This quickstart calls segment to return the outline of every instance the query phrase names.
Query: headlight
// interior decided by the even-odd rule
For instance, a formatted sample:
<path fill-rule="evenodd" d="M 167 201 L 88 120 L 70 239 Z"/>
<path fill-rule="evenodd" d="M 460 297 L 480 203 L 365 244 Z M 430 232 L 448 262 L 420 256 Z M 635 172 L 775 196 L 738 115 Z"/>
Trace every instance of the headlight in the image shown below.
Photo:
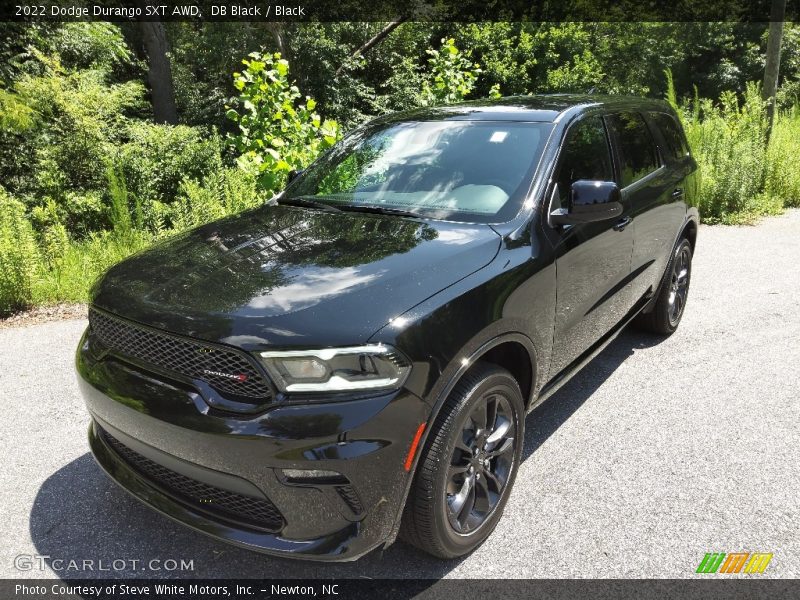
<path fill-rule="evenodd" d="M 380 344 L 351 347 L 288 351 L 269 351 L 260 353 L 261 360 L 276 384 L 283 392 L 335 392 L 340 391 L 394 389 L 399 388 L 404 382 L 410 370 L 410 365 L 405 357 L 392 347 Z"/>

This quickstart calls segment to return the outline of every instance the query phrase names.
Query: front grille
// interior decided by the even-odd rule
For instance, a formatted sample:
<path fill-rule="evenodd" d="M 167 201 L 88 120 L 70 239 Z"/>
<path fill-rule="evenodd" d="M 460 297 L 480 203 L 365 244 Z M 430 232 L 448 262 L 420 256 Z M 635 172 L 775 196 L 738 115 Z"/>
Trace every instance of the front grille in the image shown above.
<path fill-rule="evenodd" d="M 90 337 L 114 353 L 139 360 L 154 367 L 193 379 L 204 381 L 220 393 L 258 399 L 264 402 L 272 400 L 272 392 L 269 384 L 252 362 L 244 353 L 231 348 L 197 341 L 135 324 L 90 308 L 89 313 Z"/>
<path fill-rule="evenodd" d="M 206 484 L 171 470 L 145 457 L 126 446 L 105 431 L 100 428 L 100 434 L 104 441 L 133 469 L 161 488 L 170 495 L 196 509 L 222 519 L 244 524 L 273 532 L 279 531 L 283 525 L 283 518 L 280 512 L 268 499 L 245 496 Z"/>

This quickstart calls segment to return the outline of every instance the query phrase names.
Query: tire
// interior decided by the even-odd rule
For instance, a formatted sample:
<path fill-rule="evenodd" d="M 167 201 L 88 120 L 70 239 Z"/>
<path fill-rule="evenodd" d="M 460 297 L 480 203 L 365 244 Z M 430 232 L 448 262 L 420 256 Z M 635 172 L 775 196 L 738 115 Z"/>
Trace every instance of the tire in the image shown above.
<path fill-rule="evenodd" d="M 677 329 L 683 315 L 688 295 L 691 278 L 691 267 L 692 251 L 691 244 L 686 238 L 682 238 L 672 255 L 663 282 L 652 310 L 647 313 L 640 314 L 635 320 L 635 325 L 641 329 L 663 335 L 670 335 Z"/>
<path fill-rule="evenodd" d="M 524 435 L 524 403 L 518 383 L 508 371 L 492 364 L 478 362 L 457 384 L 445 402 L 434 423 L 423 450 L 406 505 L 401 526 L 400 537 L 420 549 L 439 558 L 455 558 L 471 552 L 489 536 L 499 520 L 512 487 L 521 458 Z M 488 427 L 481 428 L 479 423 L 483 418 Z M 485 419 L 481 415 L 480 406 L 485 407 Z"/>

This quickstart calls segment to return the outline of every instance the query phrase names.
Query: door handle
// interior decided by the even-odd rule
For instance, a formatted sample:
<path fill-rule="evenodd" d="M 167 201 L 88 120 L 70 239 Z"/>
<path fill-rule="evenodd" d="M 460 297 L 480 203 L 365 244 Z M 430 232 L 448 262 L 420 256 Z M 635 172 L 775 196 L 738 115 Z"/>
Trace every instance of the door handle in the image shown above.
<path fill-rule="evenodd" d="M 672 192 L 671 197 L 676 198 L 683 196 L 684 192 L 683 188 L 677 188 Z"/>
<path fill-rule="evenodd" d="M 629 216 L 625 216 L 618 221 L 613 227 L 613 230 L 617 231 L 621 231 L 625 229 L 633 220 L 633 218 Z"/>

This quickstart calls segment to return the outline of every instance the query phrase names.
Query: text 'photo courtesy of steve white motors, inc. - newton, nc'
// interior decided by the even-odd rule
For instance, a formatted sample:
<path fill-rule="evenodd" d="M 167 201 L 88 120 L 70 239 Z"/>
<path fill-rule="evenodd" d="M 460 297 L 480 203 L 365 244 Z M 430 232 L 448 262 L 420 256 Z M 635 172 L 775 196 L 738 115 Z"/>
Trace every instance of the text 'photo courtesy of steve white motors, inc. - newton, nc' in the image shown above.
<path fill-rule="evenodd" d="M 155 3 L 132 6 L 107 6 L 91 3 L 87 5 L 73 5 L 65 4 L 49 6 L 33 4 L 15 4 L 14 15 L 20 17 L 45 17 L 65 19 L 80 19 L 89 18 L 112 19 L 173 18 L 244 18 L 259 19 L 303 17 L 307 16 L 306 6 L 300 5 L 265 4 L 245 5 L 234 3 L 215 3 L 167 5 Z"/>
<path fill-rule="evenodd" d="M 186 583 L 108 583 L 84 584 L 59 581 L 58 583 L 29 585 L 20 583 L 15 585 L 15 596 L 19 598 L 26 597 L 74 597 L 91 598 L 126 597 L 135 598 L 158 597 L 178 597 L 189 596 L 193 598 L 206 597 L 212 598 L 231 597 L 239 598 L 267 593 L 271 596 L 328 597 L 338 596 L 342 587 L 338 583 L 316 584 L 272 584 L 268 585 Z"/>

